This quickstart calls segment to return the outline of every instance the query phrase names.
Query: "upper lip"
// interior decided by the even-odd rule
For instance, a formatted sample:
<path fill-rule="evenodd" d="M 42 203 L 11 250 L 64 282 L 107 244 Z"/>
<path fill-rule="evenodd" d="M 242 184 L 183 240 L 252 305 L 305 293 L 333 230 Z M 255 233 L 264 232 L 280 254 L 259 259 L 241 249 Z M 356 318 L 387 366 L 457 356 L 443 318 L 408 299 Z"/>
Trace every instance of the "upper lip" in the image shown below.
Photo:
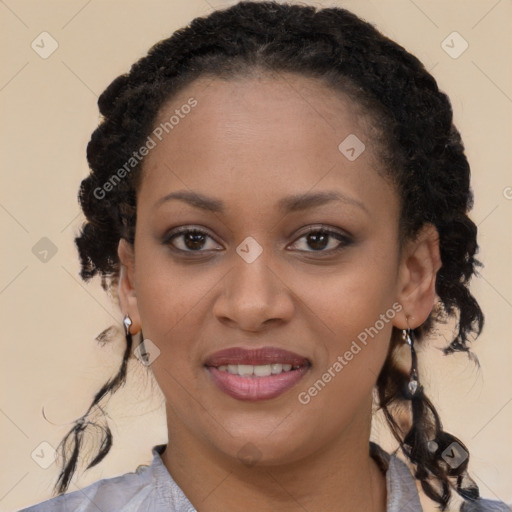
<path fill-rule="evenodd" d="M 310 361 L 304 357 L 292 352 L 274 347 L 265 347 L 254 349 L 246 349 L 239 347 L 232 347 L 216 352 L 208 357 L 205 362 L 205 366 L 216 367 L 232 364 L 261 365 L 277 363 L 278 364 L 290 364 L 294 366 L 300 366 L 309 365 Z"/>

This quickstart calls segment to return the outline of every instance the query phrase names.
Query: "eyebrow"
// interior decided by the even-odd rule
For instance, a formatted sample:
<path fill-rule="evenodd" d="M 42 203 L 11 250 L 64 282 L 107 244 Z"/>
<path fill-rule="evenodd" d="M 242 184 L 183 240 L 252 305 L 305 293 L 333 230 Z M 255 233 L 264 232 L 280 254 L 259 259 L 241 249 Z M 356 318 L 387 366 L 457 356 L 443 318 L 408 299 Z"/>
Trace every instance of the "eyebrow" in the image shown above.
<path fill-rule="evenodd" d="M 329 191 L 322 191 L 320 192 L 291 195 L 283 198 L 277 203 L 277 209 L 284 214 L 291 213 L 316 207 L 335 201 L 357 206 L 368 214 L 368 211 L 362 202 L 339 192 Z M 222 213 L 225 211 L 224 204 L 221 200 L 209 197 L 199 193 L 187 191 L 178 191 L 166 195 L 158 200 L 155 204 L 155 209 L 168 201 L 175 200 L 180 200 L 194 207 L 207 211 L 215 213 Z"/>

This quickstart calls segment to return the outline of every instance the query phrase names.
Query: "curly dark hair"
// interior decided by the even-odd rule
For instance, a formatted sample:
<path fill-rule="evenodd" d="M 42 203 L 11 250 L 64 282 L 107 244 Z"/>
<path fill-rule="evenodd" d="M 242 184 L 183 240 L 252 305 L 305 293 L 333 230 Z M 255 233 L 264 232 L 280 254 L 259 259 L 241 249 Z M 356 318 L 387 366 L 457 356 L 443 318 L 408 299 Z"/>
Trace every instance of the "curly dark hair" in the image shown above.
<path fill-rule="evenodd" d="M 104 289 L 118 281 L 120 266 L 117 250 L 121 237 L 133 244 L 135 234 L 137 195 L 144 160 L 107 192 L 97 193 L 146 141 L 164 104 L 198 77 L 229 79 L 256 74 L 289 72 L 316 79 L 343 93 L 360 106 L 370 119 L 374 145 L 386 176 L 395 184 L 401 202 L 400 241 L 412 238 L 428 222 L 438 230 L 442 266 L 437 274 L 436 287 L 439 303 L 424 324 L 412 332 L 420 343 L 436 323 L 456 319 L 456 329 L 444 352 L 469 351 L 469 343 L 480 334 L 483 324 L 483 313 L 469 290 L 469 280 L 476 272 L 477 228 L 467 215 L 473 201 L 470 185 L 470 169 L 459 132 L 454 125 L 450 101 L 418 59 L 363 20 L 345 9 L 284 4 L 271 1 L 257 2 L 243 1 L 233 6 L 196 19 L 156 45 L 126 73 L 116 78 L 99 97 L 98 104 L 103 118 L 87 146 L 87 156 L 91 171 L 80 186 L 79 201 L 87 219 L 76 240 L 81 262 L 81 276 L 85 281 L 99 273 Z M 443 430 L 438 414 L 421 387 L 412 397 L 405 391 L 409 376 L 397 367 L 395 358 L 400 333 L 394 329 L 388 357 L 377 380 L 379 404 L 400 447 L 415 468 L 414 475 L 419 480 L 425 493 L 445 511 L 454 489 L 466 500 L 479 500 L 479 489 L 467 473 L 468 459 L 456 468 L 450 467 L 440 454 L 453 442 L 463 443 Z M 127 346 L 119 373 L 105 384 L 95 397 L 91 407 L 61 443 L 64 453 L 68 452 L 70 441 L 74 444 L 71 457 L 65 463 L 56 486 L 57 493 L 65 492 L 76 466 L 83 430 L 89 422 L 85 420 L 104 397 L 124 383 L 131 342 Z M 113 442 L 110 430 L 105 422 L 102 427 L 104 435 L 98 454 L 87 467 L 92 467 L 103 459 Z M 405 409 L 413 419 L 405 429 L 398 419 Z"/>

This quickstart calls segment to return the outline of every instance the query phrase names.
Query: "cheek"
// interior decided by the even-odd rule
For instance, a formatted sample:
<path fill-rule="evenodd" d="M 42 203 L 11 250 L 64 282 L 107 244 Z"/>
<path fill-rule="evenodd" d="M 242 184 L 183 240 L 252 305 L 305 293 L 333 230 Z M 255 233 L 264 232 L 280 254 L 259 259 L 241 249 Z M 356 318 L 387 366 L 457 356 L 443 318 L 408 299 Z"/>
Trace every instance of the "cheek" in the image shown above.
<path fill-rule="evenodd" d="M 323 274 L 302 274 L 295 272 L 290 277 L 288 282 L 298 283 L 295 289 L 300 297 L 317 317 L 325 323 L 327 333 L 335 334 L 356 336 L 359 332 L 373 325 L 392 305 L 395 299 L 396 283 L 396 260 L 392 257 L 371 258 L 366 256 L 363 251 L 359 251 L 336 270 Z"/>
<path fill-rule="evenodd" d="M 353 278 L 342 282 L 347 286 L 333 289 L 325 293 L 321 301 L 311 301 L 321 313 L 322 323 L 330 328 L 321 328 L 319 339 L 322 346 L 319 359 L 308 380 L 297 389 L 296 398 L 305 431 L 314 430 L 320 439 L 327 439 L 338 435 L 341 425 L 347 425 L 369 409 L 376 380 L 387 356 L 395 311 L 391 306 L 388 294 L 383 294 L 379 284 L 365 278 L 357 279 Z M 324 418 L 320 423 L 317 418 Z"/>
<path fill-rule="evenodd" d="M 392 323 L 395 313 L 388 295 L 382 294 L 382 290 L 373 286 L 361 287 L 361 283 L 353 282 L 351 286 L 336 289 L 336 293 L 325 293 L 321 299 L 313 297 L 309 300 L 321 321 L 316 323 L 320 326 L 318 339 L 321 339 L 322 351 L 315 373 L 316 378 L 324 376 L 324 382 L 335 382 L 332 388 L 355 387 L 366 392 L 372 386 L 385 359 L 392 330 Z"/>
<path fill-rule="evenodd" d="M 226 269 L 204 265 L 182 265 L 175 263 L 167 253 L 154 246 L 149 248 L 141 247 L 136 256 L 136 276 L 137 302 L 145 338 L 149 338 L 161 351 L 153 366 L 155 373 L 164 369 L 173 376 L 190 380 L 197 377 L 199 359 L 204 356 L 204 346 L 198 341 L 209 336 L 207 330 L 211 325 L 212 297 L 219 292 Z M 163 374 L 164 381 L 169 380 L 169 374 Z M 167 385 L 175 381 L 171 380 Z"/>
<path fill-rule="evenodd" d="M 306 395 L 301 403 L 307 402 L 313 404 L 319 415 L 324 407 L 341 400 L 345 411 L 356 406 L 361 399 L 371 391 L 387 355 L 392 329 L 393 320 L 400 305 L 395 303 L 396 271 L 397 260 L 393 256 L 369 259 L 362 256 L 353 260 L 337 272 L 321 278 L 317 276 L 302 277 L 300 297 L 308 305 L 307 314 L 315 317 L 318 331 L 317 343 L 321 346 L 319 361 L 310 380 L 302 390 Z M 340 415 L 345 413 L 333 409 L 329 414 Z"/>
<path fill-rule="evenodd" d="M 181 320 L 191 313 L 196 305 L 200 303 L 201 299 L 205 299 L 218 280 L 212 271 L 201 265 L 185 265 L 176 263 L 172 258 L 167 248 L 142 235 L 136 244 L 135 262 L 135 275 L 138 306 L 144 326 L 146 324 L 146 330 L 151 329 L 158 331 L 163 329 L 170 330 L 179 324 Z"/>
<path fill-rule="evenodd" d="M 147 273 L 147 278 L 137 293 L 139 309 L 144 335 L 156 343 L 164 356 L 168 353 L 172 353 L 173 357 L 188 358 L 192 357 L 191 342 L 199 326 L 198 316 L 202 315 L 205 302 L 210 291 L 204 282 L 197 283 L 193 280 L 175 277 L 169 279 L 161 272 Z"/>

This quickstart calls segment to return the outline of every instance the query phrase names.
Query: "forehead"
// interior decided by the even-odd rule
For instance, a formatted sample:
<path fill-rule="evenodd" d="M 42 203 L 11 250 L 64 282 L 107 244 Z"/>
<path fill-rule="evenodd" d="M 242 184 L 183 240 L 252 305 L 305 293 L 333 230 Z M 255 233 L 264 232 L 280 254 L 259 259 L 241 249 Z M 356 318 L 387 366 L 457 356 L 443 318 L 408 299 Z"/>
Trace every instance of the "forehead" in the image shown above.
<path fill-rule="evenodd" d="M 145 197 L 187 187 L 203 193 L 213 188 L 235 199 L 251 194 L 251 199 L 293 193 L 304 193 L 319 184 L 324 187 L 342 185 L 344 190 L 358 195 L 365 186 L 368 192 L 382 193 L 382 180 L 376 171 L 379 164 L 368 133 L 368 116 L 347 96 L 312 78 L 282 73 L 272 76 L 253 76 L 228 80 L 206 77 L 197 80 L 183 89 L 162 107 L 155 122 L 151 137 L 157 142 L 145 159 L 141 194 Z"/>
<path fill-rule="evenodd" d="M 315 135 L 328 136 L 328 141 L 335 143 L 339 137 L 351 130 L 361 133 L 367 129 L 368 116 L 364 114 L 361 107 L 343 92 L 335 90 L 320 80 L 291 73 L 272 73 L 256 74 L 254 71 L 252 75 L 227 79 L 221 79 L 217 77 L 203 77 L 196 80 L 182 90 L 160 109 L 155 125 L 165 123 L 172 113 L 186 105 L 193 97 L 198 104 L 185 124 L 190 125 L 197 137 L 201 137 L 202 132 L 218 131 L 234 138 L 233 143 L 241 143 L 245 133 L 238 130 L 251 128 L 256 136 L 266 132 L 273 135 L 280 130 L 285 130 L 278 139 L 284 143 L 286 138 L 292 144 L 300 138 L 314 139 Z M 193 135 L 190 131 L 172 130 L 173 139 Z M 294 140 L 286 136 L 295 134 Z"/>
<path fill-rule="evenodd" d="M 163 148 L 171 149 L 176 154 L 211 150 L 246 149 L 251 145 L 256 153 L 264 142 L 267 151 L 273 145 L 278 147 L 271 158 L 281 154 L 289 156 L 317 149 L 325 154 L 338 153 L 340 142 L 351 134 L 365 140 L 366 155 L 374 156 L 370 140 L 371 117 L 346 94 L 329 86 L 318 79 L 285 72 L 257 74 L 253 71 L 252 75 L 228 79 L 206 76 L 193 81 L 161 107 L 154 124 L 158 146 L 145 160 L 153 160 L 162 153 Z"/>

